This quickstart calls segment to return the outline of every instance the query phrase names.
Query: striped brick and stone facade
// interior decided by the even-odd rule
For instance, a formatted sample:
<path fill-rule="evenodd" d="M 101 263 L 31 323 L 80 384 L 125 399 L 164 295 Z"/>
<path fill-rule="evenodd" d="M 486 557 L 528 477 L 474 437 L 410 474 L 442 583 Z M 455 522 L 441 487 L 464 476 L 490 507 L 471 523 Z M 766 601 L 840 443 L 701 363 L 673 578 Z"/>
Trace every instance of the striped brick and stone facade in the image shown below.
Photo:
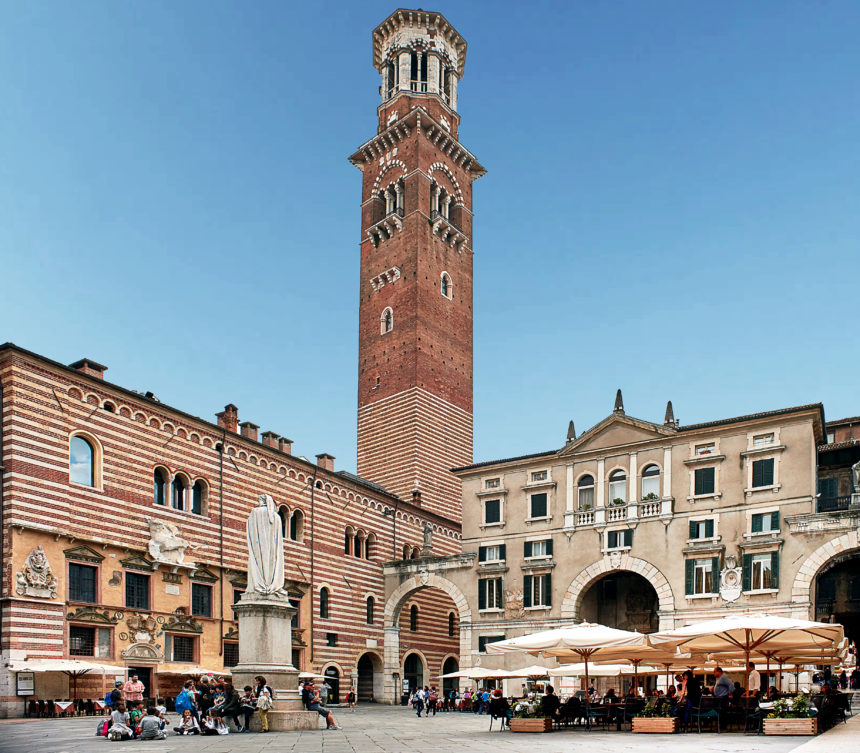
<path fill-rule="evenodd" d="M 457 86 L 465 68 L 466 42 L 439 13 L 399 9 L 373 32 L 373 62 L 382 77 L 382 103 L 378 109 L 378 132 L 349 158 L 362 172 L 357 468 L 359 475 L 376 480 L 404 499 L 420 491 L 422 508 L 458 519 L 461 484 L 449 469 L 472 461 L 472 262 L 473 244 L 472 183 L 486 171 L 458 139 Z"/>
<path fill-rule="evenodd" d="M 249 511 L 261 493 L 273 496 L 284 521 L 286 585 L 300 608 L 294 636 L 295 661 L 301 669 L 327 672 L 347 685 L 360 680 L 363 694 L 382 701 L 386 595 L 382 564 L 403 558 L 419 558 L 429 525 L 433 554 L 452 555 L 459 551 L 459 525 L 352 474 L 334 471 L 334 458 L 322 452 L 314 464 L 291 454 L 291 441 L 240 420 L 235 406 L 228 405 L 214 424 L 104 380 L 104 368 L 85 360 L 68 367 L 9 344 L 0 347 L 0 388 L 2 392 L 2 651 L 0 693 L 4 713 L 19 715 L 24 705 L 15 696 L 13 667 L 33 658 L 75 658 L 148 671 L 150 691 L 171 697 L 183 676 L 168 673 L 199 668 L 222 672 L 234 662 L 238 631 L 230 605 L 244 586 L 247 555 L 244 528 Z M 426 676 L 438 675 L 447 656 L 459 656 L 458 637 L 448 635 L 448 614 L 457 607 L 442 593 L 426 601 L 417 593 Z M 182 566 L 165 566 L 152 554 L 153 525 L 167 525 L 188 544 Z M 28 594 L 27 561 L 40 546 L 56 581 L 50 590 Z M 74 438 L 84 439 L 93 452 L 92 480 L 81 483 L 73 480 Z M 68 677 L 49 673 L 35 676 L 39 698 L 69 698 Z M 78 679 L 78 697 L 101 697 L 102 675 L 87 674 Z M 71 580 L 83 570 L 95 574 L 92 593 L 83 595 Z M 145 584 L 146 601 L 129 606 L 129 583 Z M 173 486 L 178 480 L 184 496 L 176 510 Z M 163 474 L 165 493 L 159 500 L 156 474 Z M 327 617 L 320 603 L 323 588 L 328 594 Z M 79 636 L 93 634 L 91 648 Z"/>

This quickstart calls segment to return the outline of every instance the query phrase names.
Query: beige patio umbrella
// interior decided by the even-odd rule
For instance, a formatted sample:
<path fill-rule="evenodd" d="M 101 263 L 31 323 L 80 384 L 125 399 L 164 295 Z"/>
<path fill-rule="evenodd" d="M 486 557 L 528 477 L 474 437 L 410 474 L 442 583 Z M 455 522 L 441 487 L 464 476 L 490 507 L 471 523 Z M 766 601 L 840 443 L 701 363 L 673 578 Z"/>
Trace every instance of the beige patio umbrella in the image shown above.
<path fill-rule="evenodd" d="M 588 666 L 589 660 L 597 660 L 614 649 L 646 645 L 648 640 L 644 634 L 616 629 L 594 623 L 580 623 L 572 626 L 543 631 L 486 645 L 486 651 L 491 654 L 516 652 L 548 657 L 560 657 L 570 659 L 575 656 L 585 664 L 586 685 L 589 681 Z"/>
<path fill-rule="evenodd" d="M 531 665 L 526 667 L 514 670 L 509 670 L 504 677 L 511 679 L 516 678 L 544 678 L 549 677 L 550 668 L 540 665 Z"/>
<path fill-rule="evenodd" d="M 745 665 L 749 665 L 751 656 L 756 652 L 784 650 L 797 652 L 832 650 L 844 637 L 842 625 L 760 614 L 737 614 L 714 620 L 703 621 L 672 630 L 649 634 L 652 645 L 676 648 L 680 651 L 697 651 L 717 654 L 731 652 L 743 653 Z M 745 687 L 749 688 L 749 668 L 745 673 Z"/>

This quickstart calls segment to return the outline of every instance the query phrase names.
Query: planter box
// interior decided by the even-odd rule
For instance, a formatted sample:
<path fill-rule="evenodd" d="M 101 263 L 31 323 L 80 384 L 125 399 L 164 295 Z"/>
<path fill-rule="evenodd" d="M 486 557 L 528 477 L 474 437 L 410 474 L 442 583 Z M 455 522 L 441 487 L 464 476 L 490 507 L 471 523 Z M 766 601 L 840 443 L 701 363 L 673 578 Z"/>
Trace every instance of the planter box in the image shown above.
<path fill-rule="evenodd" d="M 552 731 L 552 719 L 548 718 L 512 718 L 509 722 L 509 727 L 512 732 L 548 732 Z"/>
<path fill-rule="evenodd" d="M 799 735 L 812 736 L 817 734 L 817 718 L 766 718 L 762 721 L 765 735 Z"/>
<path fill-rule="evenodd" d="M 639 733 L 676 733 L 678 729 L 679 723 L 678 717 L 634 717 L 632 720 L 632 731 Z"/>

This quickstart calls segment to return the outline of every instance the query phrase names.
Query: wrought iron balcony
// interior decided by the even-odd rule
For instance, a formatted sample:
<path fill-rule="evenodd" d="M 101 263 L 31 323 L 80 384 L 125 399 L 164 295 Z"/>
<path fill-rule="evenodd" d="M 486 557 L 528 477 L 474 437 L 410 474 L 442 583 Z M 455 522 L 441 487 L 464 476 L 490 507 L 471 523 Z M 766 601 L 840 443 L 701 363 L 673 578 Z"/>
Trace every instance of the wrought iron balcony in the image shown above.
<path fill-rule="evenodd" d="M 823 497 L 818 499 L 816 510 L 820 513 L 844 511 L 850 508 L 852 495 L 844 495 L 835 497 Z"/>

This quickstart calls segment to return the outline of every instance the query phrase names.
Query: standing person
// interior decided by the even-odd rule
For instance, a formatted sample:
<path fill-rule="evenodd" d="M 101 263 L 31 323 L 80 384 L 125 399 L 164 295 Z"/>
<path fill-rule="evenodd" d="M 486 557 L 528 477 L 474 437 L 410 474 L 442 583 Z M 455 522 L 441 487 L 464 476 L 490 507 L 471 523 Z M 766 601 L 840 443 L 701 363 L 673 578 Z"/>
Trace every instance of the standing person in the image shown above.
<path fill-rule="evenodd" d="M 327 726 L 326 730 L 338 730 L 342 728 L 336 724 L 332 713 L 325 708 L 321 701 L 320 692 L 310 683 L 309 688 L 311 698 L 307 708 L 310 711 L 314 711 L 326 719 Z"/>
<path fill-rule="evenodd" d="M 194 719 L 199 723 L 199 714 L 193 690 L 193 683 L 189 681 L 184 684 L 182 689 L 175 699 L 174 706 L 177 713 L 183 716 L 185 711 L 189 711 Z"/>
<path fill-rule="evenodd" d="M 244 693 L 240 700 L 241 710 L 244 716 L 244 728 L 239 731 L 244 732 L 249 732 L 250 722 L 251 719 L 256 710 L 256 704 L 257 700 L 253 693 L 253 690 L 251 686 L 244 686 Z"/>
<path fill-rule="evenodd" d="M 354 709 L 356 700 L 356 694 L 354 688 L 351 687 L 347 694 L 347 701 L 350 713 L 354 713 Z"/>
<path fill-rule="evenodd" d="M 413 693 L 411 701 L 412 704 L 417 716 L 420 718 L 424 707 L 422 692 L 420 688 L 416 688 L 416 689 Z"/>
<path fill-rule="evenodd" d="M 107 696 L 105 700 L 111 709 L 116 709 L 118 705 L 123 699 L 123 693 L 122 689 L 123 685 L 123 681 L 116 681 L 114 688 Z"/>
<path fill-rule="evenodd" d="M 553 686 L 549 685 L 546 688 L 546 692 L 542 700 L 542 708 L 546 717 L 555 720 L 557 716 L 560 705 L 560 700 L 555 693 Z"/>
<path fill-rule="evenodd" d="M 721 667 L 716 667 L 714 671 L 715 681 L 713 688 L 713 695 L 717 698 L 728 698 L 734 689 L 734 684 L 732 680 L 725 675 Z"/>
<path fill-rule="evenodd" d="M 438 702 L 438 693 L 435 685 L 429 689 L 428 694 L 427 700 L 428 704 L 427 716 L 429 716 L 431 711 L 432 711 L 434 718 L 437 712 Z"/>
<path fill-rule="evenodd" d="M 273 707 L 273 701 L 267 685 L 264 685 L 260 695 L 257 697 L 257 710 L 260 716 L 261 726 L 261 731 L 265 733 L 269 732 L 268 717 L 268 713 Z"/>
<path fill-rule="evenodd" d="M 332 689 L 327 680 L 324 680 L 320 689 L 319 690 L 319 694 L 323 707 L 327 704 Z"/>
<path fill-rule="evenodd" d="M 213 693 L 212 687 L 207 677 L 203 676 L 200 680 L 197 697 L 198 712 L 201 719 L 205 717 L 214 704 Z"/>
<path fill-rule="evenodd" d="M 753 663 L 748 663 L 749 677 L 747 695 L 757 697 L 761 692 L 761 676 L 759 672 L 755 667 Z"/>
<path fill-rule="evenodd" d="M 131 703 L 132 704 L 143 701 L 143 695 L 145 691 L 145 687 L 142 682 L 139 681 L 137 674 L 132 674 L 130 678 L 123 687 L 123 692 L 124 698 L 127 704 Z"/>

